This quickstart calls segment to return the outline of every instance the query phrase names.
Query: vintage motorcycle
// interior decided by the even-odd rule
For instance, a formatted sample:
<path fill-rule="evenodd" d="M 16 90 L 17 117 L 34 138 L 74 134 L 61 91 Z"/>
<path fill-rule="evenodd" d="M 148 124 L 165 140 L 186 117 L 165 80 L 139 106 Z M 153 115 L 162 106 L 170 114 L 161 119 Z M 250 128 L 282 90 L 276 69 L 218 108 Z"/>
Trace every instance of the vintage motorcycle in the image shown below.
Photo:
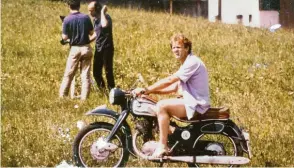
<path fill-rule="evenodd" d="M 190 166 L 194 167 L 209 166 L 225 166 L 229 167 L 241 165 L 249 163 L 251 158 L 249 134 L 244 129 L 240 129 L 229 117 L 229 109 L 224 107 L 218 108 L 211 108 L 204 114 L 197 114 L 192 119 L 172 117 L 170 125 L 175 127 L 175 131 L 168 136 L 168 140 L 169 154 L 160 158 L 152 158 L 151 155 L 155 151 L 157 144 L 155 140 L 155 135 L 158 135 L 158 125 L 155 113 L 156 101 L 147 95 L 136 96 L 131 90 L 125 92 L 119 88 L 115 88 L 110 91 L 109 100 L 112 105 L 119 105 L 121 110 L 120 113 L 114 111 L 106 108 L 106 106 L 100 106 L 86 113 L 86 115 L 101 116 L 109 118 L 115 122 L 95 122 L 88 125 L 81 129 L 74 141 L 73 148 L 73 155 L 74 163 L 80 167 L 123 167 L 127 162 L 130 154 L 137 157 L 161 164 L 165 162 L 185 162 Z M 129 125 L 126 119 L 132 117 L 134 124 L 133 128 Z M 247 153 L 248 157 L 243 157 L 243 153 Z"/>

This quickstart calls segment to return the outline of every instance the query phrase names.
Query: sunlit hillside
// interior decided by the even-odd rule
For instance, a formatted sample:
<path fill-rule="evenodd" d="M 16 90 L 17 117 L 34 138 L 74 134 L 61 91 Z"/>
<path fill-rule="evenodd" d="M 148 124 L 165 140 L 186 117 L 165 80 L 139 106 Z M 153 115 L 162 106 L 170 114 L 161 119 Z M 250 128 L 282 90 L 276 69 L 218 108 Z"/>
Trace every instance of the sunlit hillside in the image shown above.
<path fill-rule="evenodd" d="M 248 166 L 294 166 L 294 126 L 293 122 L 294 110 L 294 31 L 280 29 L 274 33 L 264 29 L 250 28 L 239 25 L 229 25 L 218 23 L 211 23 L 205 20 L 175 15 L 119 8 L 110 6 L 108 10 L 113 19 L 113 28 L 115 48 L 115 54 L 114 63 L 116 84 L 126 89 L 132 86 L 137 77 L 138 72 L 142 74 L 148 84 L 175 72 L 179 65 L 172 55 L 169 44 L 169 38 L 175 33 L 181 32 L 188 36 L 193 43 L 193 53 L 201 57 L 209 71 L 211 99 L 213 106 L 230 106 L 232 120 L 248 129 L 251 135 L 253 158 Z M 63 161 L 72 162 L 72 142 L 78 131 L 76 124 L 80 120 L 89 122 L 102 119 L 84 116 L 85 112 L 102 104 L 106 104 L 114 110 L 118 108 L 109 105 L 107 97 L 103 94 L 93 90 L 88 100 L 82 103 L 78 100 L 66 99 L 62 100 L 58 99 L 58 92 L 65 66 L 69 47 L 60 45 L 59 41 L 61 37 L 61 23 L 59 15 L 67 15 L 69 11 L 66 4 L 59 2 L 32 0 L 2 0 L 1 7 L 1 167 L 39 167 L 43 166 L 54 167 Z M 158 165 L 131 157 L 127 167 L 145 167 Z M 178 166 L 187 167 L 184 163 L 168 163 L 163 166 Z M 87 12 L 85 3 L 80 11 Z"/>

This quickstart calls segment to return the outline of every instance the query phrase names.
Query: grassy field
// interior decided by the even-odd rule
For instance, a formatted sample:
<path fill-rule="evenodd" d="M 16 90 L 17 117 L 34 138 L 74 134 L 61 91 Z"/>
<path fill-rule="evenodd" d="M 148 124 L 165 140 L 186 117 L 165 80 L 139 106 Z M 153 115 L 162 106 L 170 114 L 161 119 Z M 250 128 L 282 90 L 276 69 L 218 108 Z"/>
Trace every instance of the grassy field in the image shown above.
<path fill-rule="evenodd" d="M 187 35 L 193 42 L 193 52 L 201 57 L 209 71 L 211 97 L 213 106 L 228 106 L 231 110 L 231 117 L 238 125 L 242 125 L 249 129 L 251 135 L 252 147 L 254 157 L 248 166 L 294 166 L 294 32 L 281 29 L 273 34 L 266 29 L 249 28 L 237 25 L 227 25 L 219 23 L 210 23 L 202 18 L 198 19 L 161 13 L 149 12 L 110 7 L 109 12 L 113 19 L 115 51 L 115 82 L 123 88 L 130 88 L 138 73 L 142 73 L 148 85 L 174 72 L 179 65 L 174 59 L 169 47 L 169 37 L 175 33 L 181 32 Z M 61 35 L 61 22 L 58 15 L 68 15 L 68 10 L 65 3 L 33 0 L 2 0 L 1 5 L 1 130 L 1 167 L 36 167 L 45 166 L 50 167 L 58 165 L 62 160 L 72 162 L 72 142 L 78 130 L 76 124 L 78 120 L 93 122 L 94 118 L 84 116 L 85 112 L 101 104 L 107 104 L 107 97 L 100 93 L 92 91 L 89 99 L 83 103 L 78 100 L 67 99 L 63 100 L 58 100 L 58 91 L 64 71 L 69 46 L 61 46 L 59 42 Z M 130 158 L 127 166 L 134 167 L 158 166 L 149 162 L 139 161 L 135 158 Z M 168 164 L 164 166 L 187 166 L 184 164 Z M 86 6 L 83 4 L 81 11 L 86 12 Z M 78 108 L 73 107 L 78 104 Z"/>

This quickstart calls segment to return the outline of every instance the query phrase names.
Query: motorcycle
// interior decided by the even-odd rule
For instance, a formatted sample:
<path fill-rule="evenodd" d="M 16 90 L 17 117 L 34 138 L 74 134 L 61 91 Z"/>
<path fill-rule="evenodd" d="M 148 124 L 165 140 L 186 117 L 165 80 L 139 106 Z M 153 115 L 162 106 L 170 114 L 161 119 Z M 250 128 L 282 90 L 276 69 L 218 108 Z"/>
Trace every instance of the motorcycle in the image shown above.
<path fill-rule="evenodd" d="M 160 158 L 155 158 L 151 157 L 158 144 L 155 140 L 155 135 L 158 135 L 158 125 L 155 111 L 157 101 L 148 95 L 142 95 L 138 96 L 132 92 L 132 90 L 125 91 L 119 88 L 113 88 L 109 94 L 109 101 L 112 105 L 116 105 L 120 106 L 120 113 L 114 111 L 109 109 L 104 106 L 100 106 L 86 113 L 85 115 L 109 118 L 115 122 L 94 122 L 82 128 L 75 138 L 73 146 L 73 155 L 74 163 L 80 167 L 122 167 L 126 165 L 130 154 L 137 157 L 154 162 L 158 162 L 161 165 L 166 162 L 186 162 L 190 167 L 213 166 L 226 166 L 231 167 L 249 163 L 252 156 L 250 149 L 250 143 L 249 134 L 245 130 L 238 127 L 230 118 L 229 109 L 225 107 L 211 108 L 204 114 L 197 113 L 192 119 L 172 117 L 170 124 L 176 130 L 171 134 L 169 134 L 168 139 L 169 154 Z M 128 123 L 126 118 L 132 118 L 135 124 L 132 128 Z M 245 152 L 248 157 L 242 157 Z"/>

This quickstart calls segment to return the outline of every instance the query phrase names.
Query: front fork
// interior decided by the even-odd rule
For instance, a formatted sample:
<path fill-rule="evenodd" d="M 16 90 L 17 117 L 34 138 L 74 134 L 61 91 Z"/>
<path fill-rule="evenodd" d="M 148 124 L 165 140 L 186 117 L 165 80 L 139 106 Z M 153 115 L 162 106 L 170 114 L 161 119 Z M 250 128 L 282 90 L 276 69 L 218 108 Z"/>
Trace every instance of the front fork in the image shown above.
<path fill-rule="evenodd" d="M 114 125 L 114 126 L 111 131 L 109 135 L 105 138 L 105 142 L 109 142 L 119 129 L 122 125 L 122 124 L 126 119 L 128 115 L 128 111 L 126 110 L 125 110 L 121 112 L 121 114 L 118 119 L 117 119 L 115 124 Z"/>

